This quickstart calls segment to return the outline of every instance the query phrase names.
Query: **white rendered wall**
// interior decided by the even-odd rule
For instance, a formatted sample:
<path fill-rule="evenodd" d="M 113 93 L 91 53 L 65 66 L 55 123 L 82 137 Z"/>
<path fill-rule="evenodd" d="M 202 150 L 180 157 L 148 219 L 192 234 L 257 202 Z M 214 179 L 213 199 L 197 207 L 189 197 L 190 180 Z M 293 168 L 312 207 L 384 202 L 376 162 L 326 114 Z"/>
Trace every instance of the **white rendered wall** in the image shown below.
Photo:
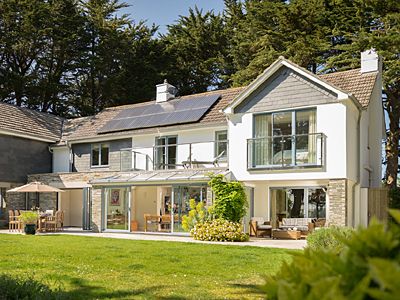
<path fill-rule="evenodd" d="M 264 180 L 301 180 L 316 179 L 347 178 L 346 161 L 346 104 L 342 103 L 334 103 L 315 106 L 317 109 L 317 132 L 326 134 L 326 160 L 325 167 L 321 169 L 273 170 L 247 171 L 247 139 L 252 138 L 253 130 L 253 115 L 250 113 L 232 115 L 228 122 L 229 130 L 228 134 L 230 143 L 229 152 L 230 169 L 236 179 L 241 181 Z"/>
<path fill-rule="evenodd" d="M 65 172 L 69 172 L 70 170 L 70 153 L 68 148 L 66 147 L 62 147 L 64 148 L 54 148 L 52 149 L 53 155 L 53 173 Z"/>
<path fill-rule="evenodd" d="M 155 134 L 137 135 L 133 136 L 132 141 L 134 151 L 141 153 L 146 154 L 153 159 L 153 148 L 155 145 L 155 141 L 156 137 L 171 136 L 177 136 L 177 143 L 179 144 L 177 147 L 177 165 L 189 159 L 190 151 L 189 143 L 193 143 L 191 146 L 192 160 L 201 161 L 212 161 L 215 157 L 215 133 L 218 131 L 227 130 L 227 126 L 217 126 L 215 127 L 207 127 L 199 129 L 184 130 L 178 131 L 164 132 L 161 134 Z M 141 161 L 137 160 L 142 168 L 144 165 L 143 160 Z"/>

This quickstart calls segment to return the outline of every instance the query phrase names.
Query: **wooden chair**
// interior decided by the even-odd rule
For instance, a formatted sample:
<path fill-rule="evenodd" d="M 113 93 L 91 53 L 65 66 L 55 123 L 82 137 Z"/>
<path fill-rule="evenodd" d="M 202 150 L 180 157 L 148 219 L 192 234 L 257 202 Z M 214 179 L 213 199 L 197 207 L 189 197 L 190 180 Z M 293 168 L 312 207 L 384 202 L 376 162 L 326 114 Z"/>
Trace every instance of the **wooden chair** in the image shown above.
<path fill-rule="evenodd" d="M 64 215 L 64 211 L 57 211 L 55 215 L 56 223 L 56 230 L 58 230 L 62 231 L 63 229 Z"/>
<path fill-rule="evenodd" d="M 44 227 L 46 231 L 56 231 L 56 216 L 46 216 L 44 219 Z"/>
<path fill-rule="evenodd" d="M 20 226 L 20 223 L 18 215 L 16 216 L 14 211 L 13 210 L 9 210 L 9 231 L 19 230 Z"/>
<path fill-rule="evenodd" d="M 165 231 L 169 232 L 171 229 L 171 215 L 169 214 L 167 215 L 163 215 L 161 216 L 161 220 L 159 228 L 160 231 Z"/>
<path fill-rule="evenodd" d="M 265 221 L 264 218 L 260 217 L 253 217 L 250 222 L 250 236 L 254 236 L 258 237 L 262 235 L 268 235 L 270 238 L 272 234 L 272 227 L 270 221 Z"/>
<path fill-rule="evenodd" d="M 146 233 L 149 225 L 156 225 L 156 229 L 160 222 L 160 216 L 156 215 L 146 214 L 144 214 L 144 220 L 145 224 L 144 229 Z"/>

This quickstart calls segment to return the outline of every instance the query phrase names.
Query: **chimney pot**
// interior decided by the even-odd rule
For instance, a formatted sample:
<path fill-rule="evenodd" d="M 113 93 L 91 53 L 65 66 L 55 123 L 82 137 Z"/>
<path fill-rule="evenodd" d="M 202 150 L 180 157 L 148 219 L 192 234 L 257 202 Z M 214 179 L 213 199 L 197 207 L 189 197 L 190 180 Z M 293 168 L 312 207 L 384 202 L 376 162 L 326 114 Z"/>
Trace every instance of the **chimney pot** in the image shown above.
<path fill-rule="evenodd" d="M 171 99 L 175 98 L 177 91 L 176 87 L 175 87 L 167 82 L 167 80 L 166 78 L 162 84 L 160 84 L 156 85 L 156 103 L 165 102 Z"/>
<path fill-rule="evenodd" d="M 361 73 L 375 72 L 377 71 L 381 72 L 382 68 L 381 59 L 376 52 L 375 49 L 370 49 L 363 52 L 361 52 Z"/>

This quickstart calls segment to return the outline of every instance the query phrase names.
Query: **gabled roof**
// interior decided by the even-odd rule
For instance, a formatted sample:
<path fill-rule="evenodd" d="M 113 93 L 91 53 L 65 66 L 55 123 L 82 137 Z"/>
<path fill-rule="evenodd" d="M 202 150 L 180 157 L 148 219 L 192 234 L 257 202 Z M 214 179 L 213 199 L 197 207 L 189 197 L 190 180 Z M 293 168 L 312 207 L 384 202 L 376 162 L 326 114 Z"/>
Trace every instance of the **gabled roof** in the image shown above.
<path fill-rule="evenodd" d="M 333 85 L 338 87 L 345 91 L 349 92 L 356 98 L 363 108 L 367 107 L 369 103 L 375 84 L 379 72 L 360 73 L 360 69 L 353 69 L 351 70 L 321 75 L 319 77 Z"/>
<path fill-rule="evenodd" d="M 55 142 L 59 141 L 62 133 L 63 118 L 25 108 L 23 108 L 1 102 L 0 103 L 0 133 L 24 137 L 27 138 L 49 142 Z"/>
<path fill-rule="evenodd" d="M 87 117 L 67 120 L 65 123 L 61 144 L 67 141 L 74 141 L 97 137 L 106 138 L 121 138 L 132 134 L 133 133 L 150 133 L 160 128 L 150 128 L 130 130 L 103 134 L 98 134 L 98 130 L 120 113 L 124 109 L 134 108 L 154 103 L 155 101 L 141 103 L 126 105 L 115 107 L 107 108 L 95 115 Z M 232 88 L 223 90 L 219 90 L 180 97 L 181 100 L 188 99 L 202 95 L 220 94 L 221 98 L 211 107 L 199 121 L 192 124 L 176 125 L 166 126 L 162 128 L 170 130 L 179 130 L 187 128 L 192 125 L 201 126 L 205 126 L 209 124 L 221 125 L 226 124 L 226 116 L 221 112 L 223 108 L 229 104 L 239 92 L 245 88 L 240 87 L 238 88 Z"/>
<path fill-rule="evenodd" d="M 277 72 L 280 68 L 284 66 L 289 68 L 319 85 L 336 94 L 339 100 L 351 98 L 358 107 L 367 107 L 375 84 L 378 72 L 362 73 L 358 69 L 322 75 L 316 75 L 292 62 L 282 57 L 281 57 L 273 63 L 260 75 L 241 92 L 224 110 L 224 112 L 229 114 L 234 112 L 234 109 L 249 96 L 267 80 Z"/>

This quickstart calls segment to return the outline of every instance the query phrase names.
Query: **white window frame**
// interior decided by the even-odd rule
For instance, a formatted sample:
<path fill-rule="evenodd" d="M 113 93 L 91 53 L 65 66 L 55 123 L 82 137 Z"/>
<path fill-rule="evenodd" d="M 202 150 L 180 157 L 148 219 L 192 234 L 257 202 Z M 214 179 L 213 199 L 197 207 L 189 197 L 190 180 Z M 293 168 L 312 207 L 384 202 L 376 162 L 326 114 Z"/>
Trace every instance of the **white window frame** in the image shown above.
<path fill-rule="evenodd" d="M 96 144 L 91 144 L 90 160 L 91 168 L 107 167 L 109 166 L 110 154 L 110 144 L 108 143 L 94 143 Z M 107 146 L 108 150 L 107 164 L 103 165 L 101 164 L 102 158 L 102 150 L 101 152 L 102 146 Z M 97 146 L 99 150 L 98 164 L 96 165 L 93 164 L 93 148 Z"/>
<path fill-rule="evenodd" d="M 214 151 L 214 155 L 216 158 L 219 154 L 218 152 L 219 142 L 225 142 L 226 144 L 226 148 L 227 148 L 224 154 L 223 156 L 222 154 L 221 160 L 226 160 L 228 155 L 228 130 L 218 130 L 220 131 L 215 131 L 215 142 Z M 226 134 L 226 140 L 221 140 L 217 137 L 221 134 Z"/>

